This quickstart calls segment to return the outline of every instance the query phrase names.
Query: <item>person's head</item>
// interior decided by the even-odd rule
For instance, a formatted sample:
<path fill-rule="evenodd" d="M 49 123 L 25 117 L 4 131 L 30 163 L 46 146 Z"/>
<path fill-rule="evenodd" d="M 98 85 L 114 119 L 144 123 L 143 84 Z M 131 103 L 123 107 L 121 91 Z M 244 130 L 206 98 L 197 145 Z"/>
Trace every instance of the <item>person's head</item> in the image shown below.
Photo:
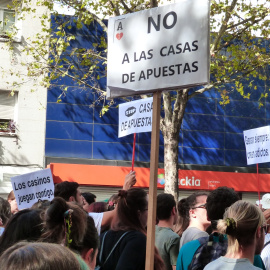
<path fill-rule="evenodd" d="M 117 215 L 119 219 L 119 224 L 117 225 L 118 229 L 128 229 L 140 231 L 144 233 L 146 232 L 147 219 L 148 209 L 148 198 L 147 193 L 142 189 L 136 188 L 132 188 L 128 190 L 119 190 L 119 198 L 117 208 Z"/>
<path fill-rule="evenodd" d="M 16 200 L 13 189 L 8 195 L 7 200 L 10 204 L 11 209 L 11 213 L 14 214 L 18 212 L 19 211 L 18 208 Z"/>
<path fill-rule="evenodd" d="M 207 219 L 206 210 L 206 202 L 208 194 L 207 192 L 200 191 L 192 194 L 188 197 L 186 199 L 182 200 L 178 203 L 178 212 L 180 216 L 181 216 L 185 223 L 189 222 L 189 225 L 196 225 L 196 227 L 199 227 L 205 229 L 210 225 L 210 223 Z"/>
<path fill-rule="evenodd" d="M 45 216 L 45 223 L 44 232 L 41 237 L 42 242 L 46 242 L 55 243 L 69 245 L 68 240 L 72 240 L 73 245 L 78 245 L 81 243 L 85 233 L 87 225 L 87 215 L 85 211 L 79 206 L 72 203 L 68 203 L 63 199 L 59 197 L 55 197 L 51 202 L 51 204 L 46 211 Z"/>
<path fill-rule="evenodd" d="M 110 211 L 114 210 L 117 204 L 118 200 L 118 198 L 119 198 L 117 194 L 114 194 L 109 198 L 108 203 L 108 211 Z"/>
<path fill-rule="evenodd" d="M 65 201 L 70 202 L 76 202 L 78 205 L 83 206 L 84 202 L 84 198 L 82 196 L 81 192 L 79 188 L 79 184 L 76 182 L 71 182 L 65 181 L 55 185 L 55 189 L 54 194 L 55 197 L 60 197 L 64 199 Z"/>
<path fill-rule="evenodd" d="M 2 225 L 0 225 L 1 226 L 5 227 L 5 226 L 9 219 L 12 215 L 11 211 L 11 207 L 8 201 L 0 197 L 0 217 L 2 221 Z"/>
<path fill-rule="evenodd" d="M 239 200 L 233 204 L 225 211 L 223 219 L 218 221 L 217 227 L 220 232 L 228 235 L 228 245 L 227 254 L 234 254 L 240 250 L 240 248 L 246 248 L 252 245 L 256 245 L 256 254 L 259 254 L 263 248 L 265 231 L 265 220 L 262 211 L 255 205 L 248 202 Z"/>
<path fill-rule="evenodd" d="M 48 200 L 40 200 L 38 201 L 32 205 L 31 209 L 38 209 L 43 210 L 45 211 L 50 205 L 50 201 Z"/>
<path fill-rule="evenodd" d="M 218 187 L 218 188 L 210 192 L 207 198 L 206 207 L 208 220 L 210 220 L 211 221 L 212 229 L 216 229 L 217 220 L 222 219 L 224 214 L 225 210 L 229 207 L 234 203 L 239 200 L 239 196 L 238 195 L 232 188 L 224 187 Z"/>
<path fill-rule="evenodd" d="M 18 242 L 23 240 L 30 241 L 37 241 L 41 235 L 43 227 L 42 211 L 36 210 L 25 209 L 18 212 L 11 217 L 7 223 L 4 231 L 0 239 L 0 253 L 1 253 L 8 248 L 14 244 Z"/>
<path fill-rule="evenodd" d="M 90 270 L 94 269 L 96 264 L 96 259 L 98 251 L 99 243 L 99 238 L 98 233 L 95 226 L 94 220 L 89 216 L 87 218 L 87 228 L 83 240 L 79 245 L 75 245 L 74 243 L 71 243 L 70 246 L 71 249 L 79 252 L 81 256 L 87 264 Z"/>
<path fill-rule="evenodd" d="M 88 212 L 100 213 L 108 211 L 107 210 L 107 203 L 103 202 L 95 202 L 91 204 L 88 208 Z"/>
<path fill-rule="evenodd" d="M 157 196 L 157 219 L 160 220 L 168 220 L 171 218 L 175 219 L 174 220 L 174 224 L 176 221 L 176 216 L 177 218 L 176 211 L 176 203 L 172 194 L 162 193 Z"/>
<path fill-rule="evenodd" d="M 85 211 L 90 212 L 91 212 L 90 209 L 90 205 L 96 201 L 96 195 L 93 194 L 89 192 L 84 192 L 83 194 L 82 192 L 83 199 L 84 197 L 84 202 L 83 207 Z"/>
<path fill-rule="evenodd" d="M 31 269 L 40 270 L 46 270 L 51 269 L 64 270 L 68 269 L 77 270 L 81 270 L 80 265 L 74 254 L 67 248 L 60 245 L 48 243 L 33 243 L 21 242 L 14 245 L 5 251 L 0 258 L 0 264 L 2 270 L 11 270 L 18 269 L 33 270 Z"/>

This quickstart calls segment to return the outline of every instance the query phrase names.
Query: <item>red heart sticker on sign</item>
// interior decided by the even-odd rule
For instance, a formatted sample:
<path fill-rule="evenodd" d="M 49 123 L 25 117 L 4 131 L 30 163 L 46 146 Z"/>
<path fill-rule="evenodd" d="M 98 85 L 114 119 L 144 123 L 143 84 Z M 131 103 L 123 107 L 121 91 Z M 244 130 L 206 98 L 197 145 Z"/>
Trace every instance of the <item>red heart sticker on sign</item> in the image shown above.
<path fill-rule="evenodd" d="M 116 37 L 119 41 L 123 36 L 123 33 L 121 32 L 122 33 L 118 33 L 117 32 Z"/>

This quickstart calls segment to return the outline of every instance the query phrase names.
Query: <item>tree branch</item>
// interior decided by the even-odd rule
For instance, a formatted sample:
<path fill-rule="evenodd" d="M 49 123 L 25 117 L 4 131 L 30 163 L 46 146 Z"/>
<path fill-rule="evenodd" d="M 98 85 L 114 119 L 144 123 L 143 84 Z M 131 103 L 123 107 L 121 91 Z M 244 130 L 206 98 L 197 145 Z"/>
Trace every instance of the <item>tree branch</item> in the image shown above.
<path fill-rule="evenodd" d="M 218 82 L 213 83 L 208 85 L 201 89 L 197 90 L 188 96 L 188 100 L 189 99 L 200 94 L 204 93 L 204 92 L 209 90 L 214 87 L 216 87 L 219 85 L 226 83 L 231 83 L 236 81 L 248 75 L 253 72 L 253 71 L 257 69 L 257 66 L 255 66 L 251 69 L 246 71 L 247 72 L 240 71 L 229 74 L 228 77 L 232 77 L 236 75 L 236 77 L 232 79 L 225 79 Z"/>
<path fill-rule="evenodd" d="M 60 0 L 65 4 L 71 6 L 79 13 L 79 18 L 81 13 L 82 15 L 84 12 L 90 15 L 93 19 L 94 20 L 98 22 L 104 30 L 105 31 L 107 32 L 107 27 L 99 17 L 84 7 L 81 7 L 80 3 L 76 0 Z"/>
<path fill-rule="evenodd" d="M 232 12 L 236 6 L 237 0 L 233 0 L 231 6 L 228 7 L 226 12 L 224 20 L 222 21 L 222 25 L 219 30 L 218 35 L 213 44 L 210 50 L 210 55 L 212 55 L 217 49 L 219 43 L 227 28 L 227 25 L 230 18 L 231 18 Z"/>
<path fill-rule="evenodd" d="M 112 7 L 114 11 L 115 16 L 120 16 L 120 12 L 118 8 L 118 6 L 117 4 L 116 7 L 112 1 L 109 1 L 109 2 Z"/>
<path fill-rule="evenodd" d="M 133 13 L 133 12 L 126 4 L 123 0 L 120 1 L 123 6 L 128 13 Z"/>
<path fill-rule="evenodd" d="M 150 0 L 150 6 L 151 8 L 158 7 L 158 1 L 156 0 Z"/>
<path fill-rule="evenodd" d="M 174 134 L 179 133 L 182 122 L 184 115 L 184 113 L 188 99 L 188 95 L 189 89 L 185 89 L 181 90 L 178 90 L 177 93 L 176 100 L 174 106 L 172 121 L 173 130 L 172 131 Z"/>

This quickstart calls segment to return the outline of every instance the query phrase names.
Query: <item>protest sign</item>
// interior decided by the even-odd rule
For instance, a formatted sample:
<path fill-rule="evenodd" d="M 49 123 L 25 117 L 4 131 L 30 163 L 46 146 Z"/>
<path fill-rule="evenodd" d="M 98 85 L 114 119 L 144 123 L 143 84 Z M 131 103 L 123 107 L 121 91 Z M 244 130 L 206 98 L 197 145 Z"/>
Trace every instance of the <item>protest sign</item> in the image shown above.
<path fill-rule="evenodd" d="M 207 84 L 209 80 L 209 20 L 210 0 L 184 0 L 178 3 L 150 9 L 115 17 L 109 19 L 108 30 L 108 49 L 107 82 L 107 98 L 113 98 L 123 96 L 128 96 L 165 89 L 176 89 L 198 85 Z"/>
<path fill-rule="evenodd" d="M 257 128 L 244 131 L 244 140 L 246 148 L 246 153 L 247 163 L 248 165 L 261 163 L 270 162 L 270 126 L 265 126 L 263 127 Z"/>
<path fill-rule="evenodd" d="M 148 132 L 152 132 L 152 119 L 153 103 L 153 99 L 151 96 L 150 98 L 142 99 L 126 103 L 124 103 L 119 105 L 119 120 L 118 137 L 122 137 L 131 134 L 135 133 Z"/>
<path fill-rule="evenodd" d="M 54 197 L 54 185 L 52 176 L 50 168 L 42 170 L 17 176 L 11 178 L 11 182 L 16 199 L 19 210 L 30 207 L 39 200 L 52 200 Z"/>

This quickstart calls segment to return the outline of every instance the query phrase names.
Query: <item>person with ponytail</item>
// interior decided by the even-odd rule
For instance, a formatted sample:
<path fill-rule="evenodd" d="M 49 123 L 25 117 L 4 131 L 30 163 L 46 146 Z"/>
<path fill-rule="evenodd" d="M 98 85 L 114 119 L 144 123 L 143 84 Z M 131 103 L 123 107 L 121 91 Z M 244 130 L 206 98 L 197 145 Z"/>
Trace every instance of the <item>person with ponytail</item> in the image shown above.
<path fill-rule="evenodd" d="M 225 255 L 210 263 L 203 269 L 208 270 L 212 270 L 216 269 L 223 270 L 231 270 L 229 269 L 238 270 L 261 269 L 253 265 L 253 263 L 255 254 L 260 254 L 264 244 L 264 237 L 267 230 L 267 226 L 262 211 L 257 206 L 245 201 L 237 201 L 227 209 L 222 220 L 218 220 L 217 228 L 220 233 L 228 235 L 228 247 Z"/>
<path fill-rule="evenodd" d="M 40 239 L 41 242 L 60 244 L 76 251 L 76 247 L 83 245 L 83 241 L 87 230 L 87 213 L 79 206 L 73 203 L 68 203 L 63 199 L 59 197 L 55 197 L 52 201 L 45 214 L 45 218 L 44 231 Z M 74 252 L 74 253 L 80 264 L 82 270 L 88 270 L 89 268 L 87 264 L 78 252 Z"/>
<path fill-rule="evenodd" d="M 81 207 L 71 203 L 68 203 L 63 199 L 59 197 L 55 197 L 51 202 L 51 203 L 45 214 L 45 227 L 41 239 L 44 242 L 62 244 L 69 247 L 71 243 L 74 245 L 79 245 L 83 240 L 87 227 L 87 215 L 85 211 Z"/>
<path fill-rule="evenodd" d="M 146 242 L 146 231 L 148 212 L 148 195 L 143 189 L 135 188 L 127 190 L 120 190 L 118 194 L 119 197 L 116 209 L 116 215 L 110 230 L 101 235 L 100 240 L 101 245 L 98 256 L 98 264 L 101 270 L 118 270 L 122 269 L 137 270 L 145 270 Z M 155 270 L 164 270 L 164 264 L 156 248 L 155 252 L 154 265 Z"/>

